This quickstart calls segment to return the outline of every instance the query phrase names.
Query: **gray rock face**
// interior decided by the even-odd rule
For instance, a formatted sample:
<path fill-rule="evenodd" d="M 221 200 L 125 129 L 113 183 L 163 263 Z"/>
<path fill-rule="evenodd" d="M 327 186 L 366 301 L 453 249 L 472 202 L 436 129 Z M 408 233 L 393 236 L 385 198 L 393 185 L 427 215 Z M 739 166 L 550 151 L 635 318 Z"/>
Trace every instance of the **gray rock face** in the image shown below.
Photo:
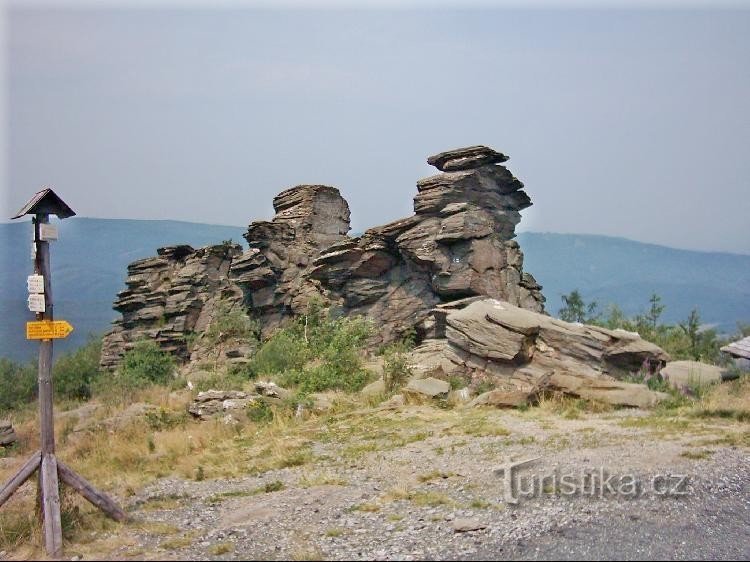
<path fill-rule="evenodd" d="M 407 392 L 418 394 L 432 398 L 448 394 L 450 390 L 450 384 L 444 381 L 431 377 L 423 379 L 412 379 L 407 385 L 404 390 Z"/>
<path fill-rule="evenodd" d="M 685 386 L 696 385 L 702 386 L 721 382 L 731 376 L 727 370 L 717 366 L 694 361 L 671 361 L 662 369 L 660 374 L 675 388 L 680 388 Z"/>
<path fill-rule="evenodd" d="M 555 390 L 583 398 L 604 401 L 612 404 L 639 407 L 651 407 L 665 396 L 650 390 L 644 385 L 621 382 L 618 378 L 641 369 L 657 372 L 670 358 L 664 351 L 633 333 L 565 322 L 497 300 L 480 298 L 462 301 L 463 309 L 450 306 L 435 309 L 435 339 L 424 341 L 412 354 L 412 368 L 418 375 L 426 376 L 432 373 L 470 377 L 477 374 L 492 376 L 499 388 L 476 398 L 473 405 L 490 404 L 501 406 L 516 406 L 527 402 L 531 396 L 542 390 Z"/>
<path fill-rule="evenodd" d="M 242 248 L 238 245 L 221 244 L 196 250 L 186 245 L 165 247 L 157 250 L 158 256 L 136 261 L 128 266 L 127 288 L 119 293 L 113 306 L 123 317 L 116 321 L 112 330 L 105 336 L 102 349 L 101 364 L 103 368 L 110 369 L 117 366 L 125 352 L 132 348 L 140 338 L 151 339 L 182 362 L 190 357 L 188 341 L 190 334 L 204 331 L 208 327 L 221 299 L 240 304 L 242 297 L 241 291 L 227 279 L 232 258 L 239 256 Z"/>
<path fill-rule="evenodd" d="M 263 334 L 267 335 L 287 318 L 304 312 L 311 297 L 319 297 L 346 315 L 367 315 L 381 328 L 372 343 L 390 342 L 405 331 L 414 328 L 421 337 L 431 337 L 436 319 L 430 313 L 436 306 L 472 296 L 494 297 L 526 309 L 543 312 L 544 297 L 534 277 L 522 270 L 523 256 L 514 238 L 521 210 L 532 204 L 521 183 L 502 164 L 508 157 L 487 147 L 477 146 L 441 153 L 427 159 L 443 173 L 418 181 L 412 216 L 369 230 L 358 238 L 348 238 L 350 210 L 336 188 L 320 185 L 301 185 L 282 192 L 274 200 L 275 218 L 251 223 L 245 236 L 250 249 L 243 252 L 239 246 L 214 246 L 196 250 L 186 245 L 160 249 L 158 257 L 137 261 L 128 267 L 127 289 L 119 294 L 114 306 L 122 315 L 104 341 L 102 367 L 113 369 L 138 338 L 151 338 L 182 361 L 201 359 L 201 348 L 191 356 L 191 334 L 203 332 L 216 315 L 220 302 L 239 307 L 260 320 Z M 230 361 L 246 361 L 245 354 L 232 351 Z"/>
<path fill-rule="evenodd" d="M 471 147 L 430 157 L 428 161 L 442 169 L 454 170 L 421 180 L 417 184 L 418 193 L 414 199 L 415 215 L 369 230 L 361 237 L 344 240 L 330 247 L 314 260 L 306 275 L 319 283 L 329 299 L 349 314 L 365 314 L 375 319 L 382 328 L 380 341 L 389 341 L 405 329 L 416 326 L 424 334 L 430 327 L 424 324 L 435 305 L 471 296 L 480 295 L 501 299 L 534 311 L 543 311 L 544 296 L 534 278 L 522 270 L 523 256 L 517 243 L 512 240 L 522 210 L 532 204 L 521 183 L 503 166 L 494 164 L 508 158 L 485 147 Z"/>
<path fill-rule="evenodd" d="M 11 422 L 7 421 L 0 421 L 0 446 L 9 446 L 13 444 L 17 441 L 17 436 L 12 426 Z"/>

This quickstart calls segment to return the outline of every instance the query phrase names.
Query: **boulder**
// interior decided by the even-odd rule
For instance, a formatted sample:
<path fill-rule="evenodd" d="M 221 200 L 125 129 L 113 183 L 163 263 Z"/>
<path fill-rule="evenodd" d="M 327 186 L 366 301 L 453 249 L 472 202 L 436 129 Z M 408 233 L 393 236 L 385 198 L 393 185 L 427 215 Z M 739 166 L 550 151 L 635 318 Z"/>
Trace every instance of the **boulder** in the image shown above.
<path fill-rule="evenodd" d="M 222 415 L 226 419 L 236 419 L 228 412 L 235 411 L 244 411 L 247 407 L 261 399 L 259 395 L 250 395 L 244 392 L 229 390 L 212 390 L 201 392 L 196 396 L 192 403 L 188 405 L 188 412 L 193 416 L 202 420 L 207 420 Z"/>
<path fill-rule="evenodd" d="M 254 386 L 256 392 L 262 396 L 279 399 L 285 399 L 292 395 L 290 391 L 281 387 L 270 381 L 257 381 Z"/>
<path fill-rule="evenodd" d="M 516 407 L 527 403 L 540 391 L 551 390 L 591 400 L 597 400 L 616 405 L 649 408 L 665 398 L 665 394 L 652 391 L 644 385 L 621 382 L 617 380 L 638 371 L 657 372 L 670 358 L 664 351 L 633 333 L 565 322 L 536 312 L 493 299 L 467 299 L 459 306 L 435 308 L 434 324 L 444 324 L 446 329 L 435 332 L 443 337 L 425 341 L 411 353 L 411 360 L 415 373 L 434 372 L 439 369 L 445 376 L 490 377 L 500 388 L 477 397 L 471 405 L 489 404 L 504 407 Z"/>
<path fill-rule="evenodd" d="M 674 361 L 667 363 L 660 373 L 663 378 L 671 385 L 676 388 L 680 388 L 686 386 L 702 386 L 721 382 L 731 376 L 728 370 L 722 368 L 717 366 L 695 361 L 682 360 L 684 361 Z"/>
<path fill-rule="evenodd" d="M 17 436 L 10 421 L 0 421 L 0 446 L 9 446 L 17 442 Z"/>
<path fill-rule="evenodd" d="M 450 390 L 450 385 L 448 382 L 431 377 L 421 379 L 411 379 L 404 390 L 408 392 L 418 394 L 432 398 L 442 395 L 447 395 Z"/>
<path fill-rule="evenodd" d="M 467 406 L 471 407 L 475 407 L 484 405 L 505 408 L 516 408 L 528 405 L 533 398 L 531 393 L 518 390 L 514 391 L 492 390 L 479 395 Z"/>
<path fill-rule="evenodd" d="M 383 379 L 381 378 L 365 386 L 360 392 L 361 395 L 366 396 L 374 396 L 386 393 L 385 392 L 385 384 Z"/>

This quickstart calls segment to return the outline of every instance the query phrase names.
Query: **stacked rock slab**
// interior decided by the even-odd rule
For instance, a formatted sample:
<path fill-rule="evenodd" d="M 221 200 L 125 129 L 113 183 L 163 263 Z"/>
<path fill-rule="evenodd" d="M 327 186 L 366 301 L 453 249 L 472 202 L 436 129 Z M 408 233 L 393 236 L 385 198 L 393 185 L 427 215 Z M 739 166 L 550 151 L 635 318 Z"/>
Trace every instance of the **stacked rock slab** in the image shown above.
<path fill-rule="evenodd" d="M 418 376 L 465 377 L 470 379 L 491 380 L 501 391 L 535 393 L 541 390 L 552 390 L 587 399 L 595 399 L 617 405 L 651 407 L 664 396 L 651 391 L 644 385 L 621 382 L 622 378 L 639 371 L 657 373 L 670 358 L 661 348 L 644 340 L 634 333 L 566 322 L 497 300 L 477 297 L 437 307 L 433 312 L 435 317 L 433 338 L 424 341 L 412 354 L 413 369 Z"/>
<path fill-rule="evenodd" d="M 482 295 L 503 300 L 534 311 L 543 311 L 544 296 L 534 278 L 522 270 L 523 256 L 514 238 L 521 210 L 532 204 L 521 183 L 502 164 L 508 157 L 482 145 L 446 152 L 430 157 L 427 162 L 444 172 L 417 182 L 418 193 L 414 199 L 414 215 L 368 231 L 358 238 L 343 240 L 327 249 L 304 275 L 320 282 L 328 297 L 343 309 L 345 314 L 364 314 L 377 320 L 380 341 L 390 341 L 406 329 L 416 328 L 423 333 L 428 329 L 423 325 L 435 305 L 474 295 Z"/>
<path fill-rule="evenodd" d="M 437 154 L 427 160 L 442 173 L 419 181 L 414 202 L 415 215 L 367 231 L 362 237 L 348 238 L 350 208 L 336 188 L 322 185 L 301 185 L 284 191 L 274 198 L 275 218 L 251 223 L 245 236 L 250 248 L 243 253 L 239 246 L 214 246 L 197 250 L 185 245 L 160 249 L 158 256 L 130 264 L 126 290 L 120 293 L 114 307 L 124 315 L 104 340 L 102 366 L 114 369 L 125 352 L 140 338 L 150 338 L 181 360 L 200 359 L 188 349 L 189 334 L 203 331 L 218 311 L 218 303 L 228 300 L 259 320 L 265 336 L 291 316 L 304 312 L 312 296 L 322 298 L 342 314 L 369 316 L 379 328 L 375 341 L 391 341 L 407 330 L 415 328 L 421 337 L 428 337 L 434 326 L 430 310 L 440 304 L 475 295 L 497 298 L 542 313 L 544 298 L 533 276 L 522 271 L 523 256 L 514 238 L 521 210 L 532 204 L 521 183 L 502 165 L 508 157 L 482 145 Z"/>
<path fill-rule="evenodd" d="M 322 185 L 302 185 L 284 191 L 274 198 L 273 203 L 276 214 L 272 221 L 259 221 L 251 223 L 245 236 L 250 248 L 231 264 L 231 278 L 244 292 L 246 305 L 261 322 L 263 332 L 267 334 L 276 327 L 286 318 L 304 311 L 310 297 L 319 293 L 315 284 L 309 283 L 304 273 L 314 258 L 324 249 L 347 237 L 350 226 L 350 213 L 348 204 L 336 188 Z"/>
<path fill-rule="evenodd" d="M 116 321 L 112 330 L 104 337 L 102 349 L 101 364 L 104 369 L 111 369 L 117 366 L 125 352 L 132 348 L 140 339 L 150 339 L 182 362 L 189 358 L 188 339 L 190 334 L 202 332 L 210 323 L 222 300 L 240 304 L 243 294 L 227 279 L 231 260 L 242 252 L 241 246 L 234 244 L 221 244 L 198 249 L 185 245 L 171 246 L 157 249 L 158 256 L 137 261 L 128 266 L 127 289 L 119 293 L 113 308 L 122 314 L 122 318 Z"/>

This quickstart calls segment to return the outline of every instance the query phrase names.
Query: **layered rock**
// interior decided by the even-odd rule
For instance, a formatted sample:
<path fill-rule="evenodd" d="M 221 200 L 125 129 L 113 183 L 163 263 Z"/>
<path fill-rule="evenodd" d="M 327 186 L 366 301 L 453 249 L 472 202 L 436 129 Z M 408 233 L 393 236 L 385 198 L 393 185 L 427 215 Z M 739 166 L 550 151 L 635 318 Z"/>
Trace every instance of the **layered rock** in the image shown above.
<path fill-rule="evenodd" d="M 349 230 L 350 213 L 348 205 L 336 188 L 322 185 L 301 185 L 283 192 L 274 198 L 273 205 L 277 215 L 270 221 L 259 221 L 251 223 L 245 236 L 250 248 L 233 262 L 231 268 L 231 278 L 244 292 L 246 304 L 261 321 L 265 334 L 279 325 L 284 318 L 303 311 L 310 295 L 319 293 L 314 285 L 309 284 L 303 274 L 313 260 L 322 250 L 343 239 Z"/>
<path fill-rule="evenodd" d="M 486 147 L 477 146 L 443 153 L 429 158 L 428 162 L 447 172 L 420 180 L 417 184 L 418 193 L 414 199 L 415 215 L 369 230 L 362 236 L 334 244 L 314 261 L 306 276 L 321 283 L 328 297 L 347 314 L 364 314 L 376 319 L 382 329 L 380 339 L 387 342 L 404 330 L 415 326 L 423 334 L 427 329 L 423 324 L 434 305 L 474 295 L 482 295 L 504 300 L 534 311 L 543 311 L 541 288 L 530 274 L 522 272 L 523 256 L 514 238 L 521 210 L 531 205 L 522 183 L 499 163 L 508 158 Z"/>
<path fill-rule="evenodd" d="M 566 322 L 498 300 L 475 298 L 437 308 L 433 312 L 436 317 L 433 339 L 426 340 L 412 353 L 413 370 L 420 376 L 454 376 L 491 378 L 498 388 L 498 396 L 484 396 L 484 403 L 507 402 L 506 397 L 511 396 L 514 402 L 523 402 L 517 391 L 530 395 L 549 389 L 588 399 L 594 399 L 618 405 L 642 407 L 652 406 L 664 396 L 653 392 L 644 385 L 621 382 L 623 377 L 638 371 L 658 372 L 670 358 L 665 352 L 634 333 Z"/>
<path fill-rule="evenodd" d="M 114 307 L 124 315 L 105 339 L 101 364 L 106 368 L 115 368 L 123 355 L 139 338 L 151 338 L 182 361 L 189 359 L 191 334 L 205 330 L 223 302 L 240 307 L 259 320 L 265 336 L 289 317 L 304 312 L 311 297 L 320 297 L 342 314 L 361 314 L 372 318 L 380 329 L 375 340 L 387 343 L 408 329 L 416 329 L 420 338 L 429 337 L 435 326 L 430 311 L 438 305 L 479 294 L 542 313 L 544 300 L 540 287 L 531 275 L 522 271 L 523 256 L 514 238 L 521 210 L 532 204 L 521 183 L 502 164 L 508 157 L 482 145 L 440 153 L 427 159 L 442 172 L 419 181 L 414 199 L 414 215 L 367 231 L 357 238 L 348 237 L 350 213 L 348 205 L 336 188 L 322 185 L 302 185 L 283 191 L 274 200 L 275 218 L 251 223 L 245 236 L 250 249 L 244 251 L 237 245 L 220 245 L 196 250 L 186 245 L 159 249 L 159 256 L 135 262 L 128 269 L 127 289 L 119 294 Z"/>
<path fill-rule="evenodd" d="M 192 334 L 202 332 L 211 323 L 213 316 L 219 309 L 219 302 L 224 301 L 240 304 L 242 300 L 242 293 L 228 278 L 229 269 L 233 258 L 239 256 L 242 250 L 237 244 L 221 244 L 198 249 L 185 245 L 170 246 L 158 249 L 156 257 L 139 260 L 128 266 L 127 288 L 119 293 L 113 307 L 122 314 L 122 318 L 116 321 L 112 330 L 104 337 L 102 349 L 101 364 L 104 369 L 111 369 L 117 366 L 125 352 L 133 348 L 140 339 L 154 340 L 162 349 L 172 354 L 180 361 L 186 361 L 190 357 L 189 340 Z"/>

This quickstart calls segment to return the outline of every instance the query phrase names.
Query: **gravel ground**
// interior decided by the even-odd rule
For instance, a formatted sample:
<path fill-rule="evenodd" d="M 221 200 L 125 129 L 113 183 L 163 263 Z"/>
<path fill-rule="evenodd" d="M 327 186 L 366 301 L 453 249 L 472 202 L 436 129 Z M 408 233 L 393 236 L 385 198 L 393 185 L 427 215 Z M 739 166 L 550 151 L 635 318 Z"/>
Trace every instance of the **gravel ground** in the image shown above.
<path fill-rule="evenodd" d="M 128 509 L 135 521 L 117 532 L 93 534 L 87 547 L 69 549 L 70 556 L 105 559 L 329 559 L 333 560 L 506 559 L 750 559 L 750 450 L 734 445 L 727 435 L 747 435 L 747 425 L 711 422 L 692 429 L 669 430 L 636 424 L 646 414 L 632 411 L 588 416 L 581 420 L 533 419 L 514 412 L 492 412 L 488 425 L 504 431 L 454 432 L 437 426 L 425 436 L 409 434 L 407 419 L 414 419 L 413 412 L 391 414 L 404 416 L 404 433 L 412 436 L 391 447 L 392 434 L 358 454 L 351 454 L 352 444 L 363 444 L 357 437 L 315 444 L 313 463 L 238 479 L 193 481 L 164 478 L 129 499 Z M 505 477 L 496 470 L 511 461 L 539 459 L 516 470 L 517 484 L 526 489 L 534 474 L 539 482 L 533 497 L 520 497 L 515 505 L 505 491 Z M 602 469 L 613 476 L 615 493 L 601 494 L 597 477 Z M 585 488 L 573 494 L 558 479 L 567 473 Z M 631 477 L 641 485 L 636 496 L 623 486 Z M 676 488 L 673 493 L 661 494 L 666 484 Z M 475 530 L 457 531 L 456 526 Z"/>

